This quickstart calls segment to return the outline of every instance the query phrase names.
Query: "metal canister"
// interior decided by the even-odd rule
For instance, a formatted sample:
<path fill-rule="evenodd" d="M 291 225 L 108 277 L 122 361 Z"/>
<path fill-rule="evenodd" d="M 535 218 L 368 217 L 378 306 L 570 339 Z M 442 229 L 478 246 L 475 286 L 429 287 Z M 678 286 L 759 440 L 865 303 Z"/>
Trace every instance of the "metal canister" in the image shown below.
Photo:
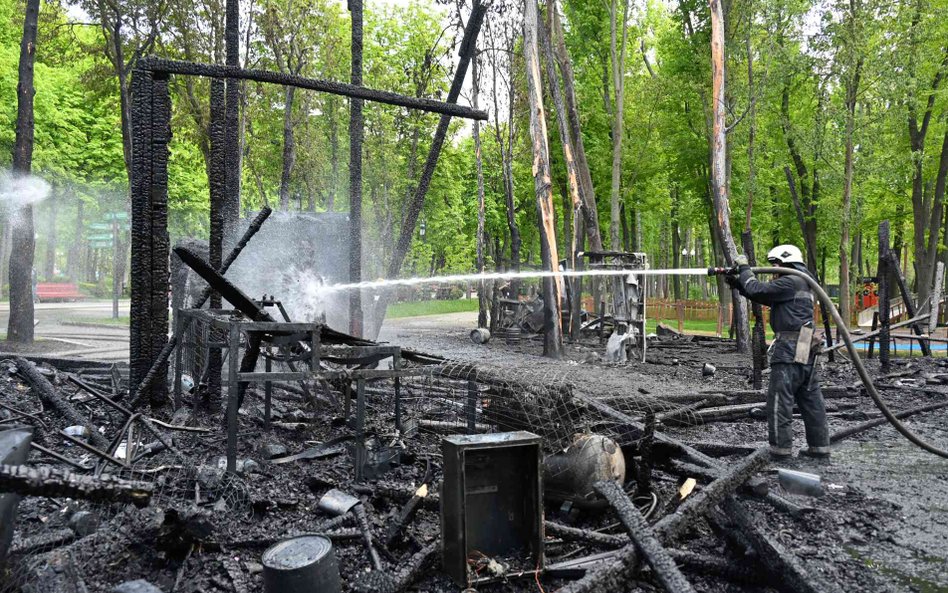
<path fill-rule="evenodd" d="M 470 332 L 470 338 L 473 343 L 478 344 L 485 344 L 491 339 L 491 335 L 488 329 L 482 328 L 476 328 Z"/>
<path fill-rule="evenodd" d="M 341 593 L 342 589 L 338 567 L 330 539 L 320 536 L 302 536 L 282 541 L 270 547 L 263 553 L 262 560 L 265 593 Z"/>

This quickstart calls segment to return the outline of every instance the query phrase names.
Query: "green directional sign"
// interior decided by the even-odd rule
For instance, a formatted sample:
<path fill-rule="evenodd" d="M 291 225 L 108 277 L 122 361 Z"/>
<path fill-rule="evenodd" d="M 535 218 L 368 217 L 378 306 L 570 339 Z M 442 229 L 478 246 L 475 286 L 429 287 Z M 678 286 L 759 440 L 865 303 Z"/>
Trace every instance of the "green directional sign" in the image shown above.
<path fill-rule="evenodd" d="M 104 220 L 128 220 L 128 212 L 111 212 L 104 214 Z"/>
<path fill-rule="evenodd" d="M 92 230 L 101 231 L 106 231 L 112 229 L 112 223 L 90 223 L 86 225 L 88 229 Z"/>
<path fill-rule="evenodd" d="M 106 248 L 110 249 L 113 247 L 113 243 L 110 241 L 90 241 L 90 247 L 94 249 L 99 249 Z"/>
<path fill-rule="evenodd" d="M 94 235 L 89 235 L 88 239 L 91 241 L 107 241 L 111 242 L 113 238 L 111 234 L 92 234 Z"/>

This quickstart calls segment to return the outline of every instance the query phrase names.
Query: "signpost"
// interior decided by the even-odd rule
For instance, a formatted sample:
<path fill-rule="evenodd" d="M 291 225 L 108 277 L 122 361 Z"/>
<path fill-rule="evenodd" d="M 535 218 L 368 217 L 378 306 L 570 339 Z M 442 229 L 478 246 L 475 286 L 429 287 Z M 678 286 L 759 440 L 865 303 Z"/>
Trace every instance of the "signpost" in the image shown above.
<path fill-rule="evenodd" d="M 118 302 L 121 292 L 122 281 L 124 274 L 119 274 L 119 260 L 122 255 L 120 248 L 119 231 L 129 231 L 128 213 L 124 211 L 108 212 L 103 214 L 103 222 L 93 222 L 86 225 L 89 232 L 87 238 L 92 249 L 113 249 L 113 289 L 112 318 L 116 320 L 119 316 Z"/>

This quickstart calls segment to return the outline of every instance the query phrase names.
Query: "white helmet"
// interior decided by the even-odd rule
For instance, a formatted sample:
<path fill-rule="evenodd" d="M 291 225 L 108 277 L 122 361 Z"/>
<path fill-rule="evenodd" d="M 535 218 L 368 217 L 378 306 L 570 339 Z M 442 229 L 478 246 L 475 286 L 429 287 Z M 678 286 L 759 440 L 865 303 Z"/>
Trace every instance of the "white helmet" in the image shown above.
<path fill-rule="evenodd" d="M 770 250 L 767 255 L 767 260 L 772 263 L 788 264 L 795 263 L 804 264 L 803 256 L 800 249 L 793 245 L 786 244 L 784 245 L 779 245 Z"/>

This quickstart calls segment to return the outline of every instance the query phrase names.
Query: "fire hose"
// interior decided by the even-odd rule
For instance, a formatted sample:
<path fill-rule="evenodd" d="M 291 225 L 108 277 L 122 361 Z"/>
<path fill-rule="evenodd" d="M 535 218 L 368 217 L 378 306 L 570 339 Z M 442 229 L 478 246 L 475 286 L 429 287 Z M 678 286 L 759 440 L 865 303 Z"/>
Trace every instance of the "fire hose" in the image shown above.
<path fill-rule="evenodd" d="M 830 312 L 848 351 L 853 364 L 867 392 L 876 406 L 891 425 L 908 440 L 919 447 L 942 458 L 948 458 L 948 452 L 927 442 L 913 432 L 897 418 L 882 399 L 873 382 L 854 345 L 847 327 L 828 295 L 822 288 L 817 281 L 808 274 L 792 268 L 776 267 L 753 267 L 752 272 L 759 274 L 775 274 L 796 276 L 804 279 L 819 299 L 826 311 Z M 737 273 L 734 268 L 708 268 L 708 275 L 725 275 Z"/>

